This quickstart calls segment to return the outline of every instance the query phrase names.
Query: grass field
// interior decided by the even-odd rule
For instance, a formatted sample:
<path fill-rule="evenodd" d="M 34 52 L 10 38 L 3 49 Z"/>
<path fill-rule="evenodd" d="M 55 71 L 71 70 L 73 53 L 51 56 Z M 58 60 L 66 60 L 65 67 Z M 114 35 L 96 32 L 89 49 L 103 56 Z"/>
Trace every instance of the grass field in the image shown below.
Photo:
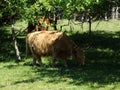
<path fill-rule="evenodd" d="M 91 36 L 90 38 L 87 32 L 88 30 L 88 25 L 86 22 L 84 25 L 83 31 L 80 26 L 81 25 L 74 25 L 74 28 L 72 32 L 69 30 L 69 26 L 67 26 L 63 27 L 62 31 L 66 32 L 72 40 L 74 40 L 76 44 L 80 47 L 85 49 L 86 58 L 85 65 L 86 66 L 75 66 L 69 60 L 68 63 L 69 67 L 68 68 L 64 68 L 59 61 L 54 69 L 50 65 L 50 57 L 42 57 L 42 59 L 45 65 L 42 67 L 37 67 L 39 66 L 33 67 L 32 64 L 32 56 L 31 56 L 27 59 L 23 58 L 25 57 L 25 33 L 22 34 L 18 36 L 18 45 L 20 50 L 20 54 L 22 58 L 22 60 L 19 64 L 15 63 L 15 55 L 12 40 L 10 28 L 10 26 L 0 26 L 0 34 L 1 32 L 0 39 L 0 90 L 119 90 L 120 88 L 120 21 L 113 21 L 111 20 L 107 22 L 105 21 L 99 21 L 93 22 L 92 27 L 92 31 L 93 31 Z M 15 27 L 18 31 L 22 26 L 26 28 L 26 26 L 25 22 L 16 22 Z M 61 24 L 65 24 L 68 22 L 66 20 L 58 22 L 58 29 Z"/>

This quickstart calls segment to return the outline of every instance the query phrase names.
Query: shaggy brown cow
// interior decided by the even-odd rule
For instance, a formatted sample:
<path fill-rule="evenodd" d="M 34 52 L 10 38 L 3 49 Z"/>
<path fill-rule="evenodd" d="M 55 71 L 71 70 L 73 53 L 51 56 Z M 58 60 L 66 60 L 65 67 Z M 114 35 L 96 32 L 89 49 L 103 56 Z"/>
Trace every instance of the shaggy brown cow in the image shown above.
<path fill-rule="evenodd" d="M 33 30 L 38 31 L 48 31 L 48 30 L 50 26 L 52 22 L 53 24 L 53 19 L 52 18 L 48 18 L 48 17 L 43 16 L 38 20 L 34 23 L 34 24 L 29 22 L 28 25 L 28 31 L 26 32 L 31 33 Z"/>
<path fill-rule="evenodd" d="M 26 51 L 28 51 L 28 45 L 32 53 L 33 57 L 33 64 L 36 64 L 36 60 L 38 60 L 39 64 L 42 65 L 41 56 L 46 56 L 44 55 L 48 56 L 48 55 L 52 56 L 52 64 L 54 67 L 55 60 L 56 58 L 60 58 L 64 64 L 64 66 L 68 67 L 67 66 L 66 59 L 71 56 L 72 56 L 73 60 L 75 60 L 77 64 L 84 65 L 85 55 L 84 56 L 84 51 L 77 46 L 68 36 L 61 32 L 53 31 L 36 31 L 38 32 L 34 32 L 27 35 L 26 40 Z"/>
<path fill-rule="evenodd" d="M 48 29 L 50 25 L 53 21 L 53 20 L 54 19 L 50 18 L 44 16 L 40 18 L 36 24 L 35 29 L 35 31 L 48 31 Z"/>

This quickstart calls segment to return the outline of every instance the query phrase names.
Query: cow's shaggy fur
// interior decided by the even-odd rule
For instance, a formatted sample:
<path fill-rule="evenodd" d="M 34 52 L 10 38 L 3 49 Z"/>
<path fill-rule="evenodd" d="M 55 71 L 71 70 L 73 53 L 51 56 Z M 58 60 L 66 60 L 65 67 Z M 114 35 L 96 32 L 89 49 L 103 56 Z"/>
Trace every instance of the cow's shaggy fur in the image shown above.
<path fill-rule="evenodd" d="M 66 61 L 68 57 L 72 56 L 73 60 L 75 60 L 76 63 L 82 65 L 84 65 L 85 55 L 84 56 L 84 51 L 77 46 L 68 36 L 61 32 L 53 31 L 37 31 L 39 32 L 34 32 L 27 35 L 26 40 L 26 51 L 28 51 L 28 47 L 29 47 L 32 53 L 33 57 L 33 64 L 36 64 L 36 60 L 38 60 L 39 64 L 42 65 L 41 56 L 50 56 L 48 55 L 52 56 L 52 64 L 54 67 L 55 60 L 56 58 L 60 58 L 64 64 L 64 66 L 68 66 L 67 65 Z"/>

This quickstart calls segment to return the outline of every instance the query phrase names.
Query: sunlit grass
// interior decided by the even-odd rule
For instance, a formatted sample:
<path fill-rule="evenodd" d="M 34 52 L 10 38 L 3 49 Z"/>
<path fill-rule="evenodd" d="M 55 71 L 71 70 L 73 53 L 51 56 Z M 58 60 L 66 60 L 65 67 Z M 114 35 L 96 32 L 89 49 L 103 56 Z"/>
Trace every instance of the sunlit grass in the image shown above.
<path fill-rule="evenodd" d="M 109 67 L 109 69 L 104 69 L 107 67 L 105 66 L 101 66 L 101 69 L 98 65 L 96 69 L 92 66 L 86 66 L 82 68 L 74 68 L 76 67 L 70 68 L 65 68 L 67 69 L 62 68 L 40 67 L 32 67 L 29 63 L 28 65 L 23 62 L 22 62 L 18 65 L 13 62 L 7 62 L 5 63 L 0 63 L 0 90 L 38 90 L 38 89 L 43 90 L 94 90 L 92 89 L 96 90 L 100 89 L 101 90 L 111 90 L 109 89 L 115 90 L 119 90 L 120 86 L 119 87 L 120 83 L 116 81 L 119 81 L 119 78 L 116 78 L 114 74 L 118 75 L 118 71 L 113 71 Z M 107 71 L 111 71 L 111 73 Z M 116 69 L 118 70 L 117 67 Z M 102 75 L 104 76 L 99 76 Z M 104 70 L 102 70 L 103 68 Z M 28 60 L 29 62 L 29 59 Z M 96 71 L 97 70 L 99 71 Z"/>

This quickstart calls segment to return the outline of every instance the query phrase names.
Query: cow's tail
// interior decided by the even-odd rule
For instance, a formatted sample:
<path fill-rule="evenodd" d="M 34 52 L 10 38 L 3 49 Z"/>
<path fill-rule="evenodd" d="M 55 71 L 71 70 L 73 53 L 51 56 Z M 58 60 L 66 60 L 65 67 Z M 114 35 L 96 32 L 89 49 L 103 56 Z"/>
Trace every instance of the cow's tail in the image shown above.
<path fill-rule="evenodd" d="M 26 54 L 25 58 L 27 59 L 30 49 L 29 48 L 27 37 L 26 38 Z"/>

